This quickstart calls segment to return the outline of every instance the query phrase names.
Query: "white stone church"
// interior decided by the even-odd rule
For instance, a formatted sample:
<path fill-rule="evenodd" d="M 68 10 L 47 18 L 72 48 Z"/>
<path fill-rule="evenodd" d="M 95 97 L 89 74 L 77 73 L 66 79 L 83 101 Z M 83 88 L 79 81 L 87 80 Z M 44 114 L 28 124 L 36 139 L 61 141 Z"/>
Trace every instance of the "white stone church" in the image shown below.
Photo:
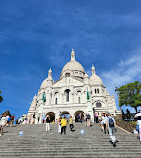
<path fill-rule="evenodd" d="M 75 54 L 74 50 L 72 50 L 71 55 L 71 60 L 63 67 L 59 80 L 55 82 L 52 77 L 52 72 L 51 68 L 48 72 L 48 78 L 45 79 L 42 83 L 37 95 L 34 96 L 30 108 L 28 112 L 28 115 L 34 114 L 34 112 L 36 116 L 40 114 L 47 114 L 54 118 L 54 119 L 58 119 L 60 111 L 64 114 L 70 114 L 76 120 L 78 115 L 80 114 L 83 116 L 87 113 L 88 113 L 93 117 L 94 113 L 99 113 L 99 114 L 107 112 L 109 112 L 115 115 L 118 112 L 116 106 L 114 96 L 110 96 L 105 87 L 100 77 L 96 75 L 95 68 L 92 64 L 92 76 L 89 78 L 81 64 L 75 60 Z M 88 101 L 87 97 L 87 93 L 91 94 L 90 95 L 90 99 Z M 43 102 L 43 95 L 45 96 L 45 100 Z"/>

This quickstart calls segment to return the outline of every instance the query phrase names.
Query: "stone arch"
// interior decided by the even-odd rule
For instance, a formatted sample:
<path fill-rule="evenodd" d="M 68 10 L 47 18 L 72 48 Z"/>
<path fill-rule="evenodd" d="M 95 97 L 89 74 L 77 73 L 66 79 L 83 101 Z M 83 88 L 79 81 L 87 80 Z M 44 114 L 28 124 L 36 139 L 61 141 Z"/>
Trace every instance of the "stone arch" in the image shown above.
<path fill-rule="evenodd" d="M 84 117 L 85 113 L 83 111 L 79 110 L 74 113 L 75 118 L 75 122 L 84 121 Z"/>
<path fill-rule="evenodd" d="M 70 117 L 70 113 L 68 111 L 64 111 L 60 113 L 63 115 L 61 116 L 66 116 L 64 117 L 68 118 Z"/>
<path fill-rule="evenodd" d="M 98 108 L 100 108 L 104 106 L 106 106 L 105 102 L 101 100 L 97 100 L 95 101 L 94 101 L 93 105 Z M 96 106 L 96 103 L 101 103 L 101 106 L 99 107 Z"/>
<path fill-rule="evenodd" d="M 53 112 L 49 112 L 46 114 L 46 118 L 48 114 L 50 117 L 50 121 L 52 121 L 50 122 L 55 121 L 55 113 Z"/>
<path fill-rule="evenodd" d="M 64 112 L 60 112 L 63 114 L 71 114 L 67 111 L 62 111 Z"/>

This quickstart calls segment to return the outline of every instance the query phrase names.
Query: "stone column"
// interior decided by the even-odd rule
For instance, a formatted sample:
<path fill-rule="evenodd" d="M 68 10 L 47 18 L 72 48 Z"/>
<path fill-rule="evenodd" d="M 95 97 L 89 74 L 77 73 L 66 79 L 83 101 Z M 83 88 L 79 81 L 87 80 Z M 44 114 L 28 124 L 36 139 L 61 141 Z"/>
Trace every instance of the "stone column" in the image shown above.
<path fill-rule="evenodd" d="M 72 93 L 72 104 L 74 104 L 74 93 Z"/>
<path fill-rule="evenodd" d="M 62 104 L 64 104 L 64 94 L 62 94 Z"/>

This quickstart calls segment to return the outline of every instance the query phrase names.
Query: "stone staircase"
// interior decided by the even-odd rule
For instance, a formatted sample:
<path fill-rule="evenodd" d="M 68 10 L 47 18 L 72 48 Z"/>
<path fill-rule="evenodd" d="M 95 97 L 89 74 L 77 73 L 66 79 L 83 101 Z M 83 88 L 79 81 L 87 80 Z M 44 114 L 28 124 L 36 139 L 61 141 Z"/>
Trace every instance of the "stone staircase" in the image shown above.
<path fill-rule="evenodd" d="M 11 128 L 7 126 L 4 130 L 4 135 L 0 137 L 0 158 L 26 158 L 24 157 L 31 158 L 39 158 L 43 157 L 50 158 L 60 158 L 64 157 L 69 158 L 89 158 L 93 157 L 102 158 L 108 157 L 106 158 L 141 158 L 141 145 L 138 139 L 134 135 L 125 133 L 118 129 L 116 133 L 116 139 L 120 142 L 117 142 L 117 146 L 113 147 L 109 141 L 110 139 L 108 134 L 104 134 L 98 124 L 93 123 L 93 127 L 86 127 L 82 124 L 76 123 L 74 128 L 75 132 L 69 132 L 69 125 L 67 128 L 67 135 L 61 135 L 57 133 L 58 129 L 57 124 L 51 124 L 51 131 L 46 133 L 45 129 L 45 125 L 20 125 Z M 23 136 L 19 136 L 19 131 L 24 131 Z M 81 134 L 81 129 L 85 130 L 84 134 Z"/>

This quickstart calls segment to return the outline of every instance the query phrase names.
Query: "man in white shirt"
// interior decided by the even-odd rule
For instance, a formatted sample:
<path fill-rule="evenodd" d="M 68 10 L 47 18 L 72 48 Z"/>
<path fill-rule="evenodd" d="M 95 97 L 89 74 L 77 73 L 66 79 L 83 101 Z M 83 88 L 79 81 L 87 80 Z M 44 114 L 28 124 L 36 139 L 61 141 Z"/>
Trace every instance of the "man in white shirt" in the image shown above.
<path fill-rule="evenodd" d="M 4 126 L 5 126 L 7 122 L 7 118 L 6 117 L 2 117 L 0 122 L 1 130 L 0 137 L 2 135 Z"/>

